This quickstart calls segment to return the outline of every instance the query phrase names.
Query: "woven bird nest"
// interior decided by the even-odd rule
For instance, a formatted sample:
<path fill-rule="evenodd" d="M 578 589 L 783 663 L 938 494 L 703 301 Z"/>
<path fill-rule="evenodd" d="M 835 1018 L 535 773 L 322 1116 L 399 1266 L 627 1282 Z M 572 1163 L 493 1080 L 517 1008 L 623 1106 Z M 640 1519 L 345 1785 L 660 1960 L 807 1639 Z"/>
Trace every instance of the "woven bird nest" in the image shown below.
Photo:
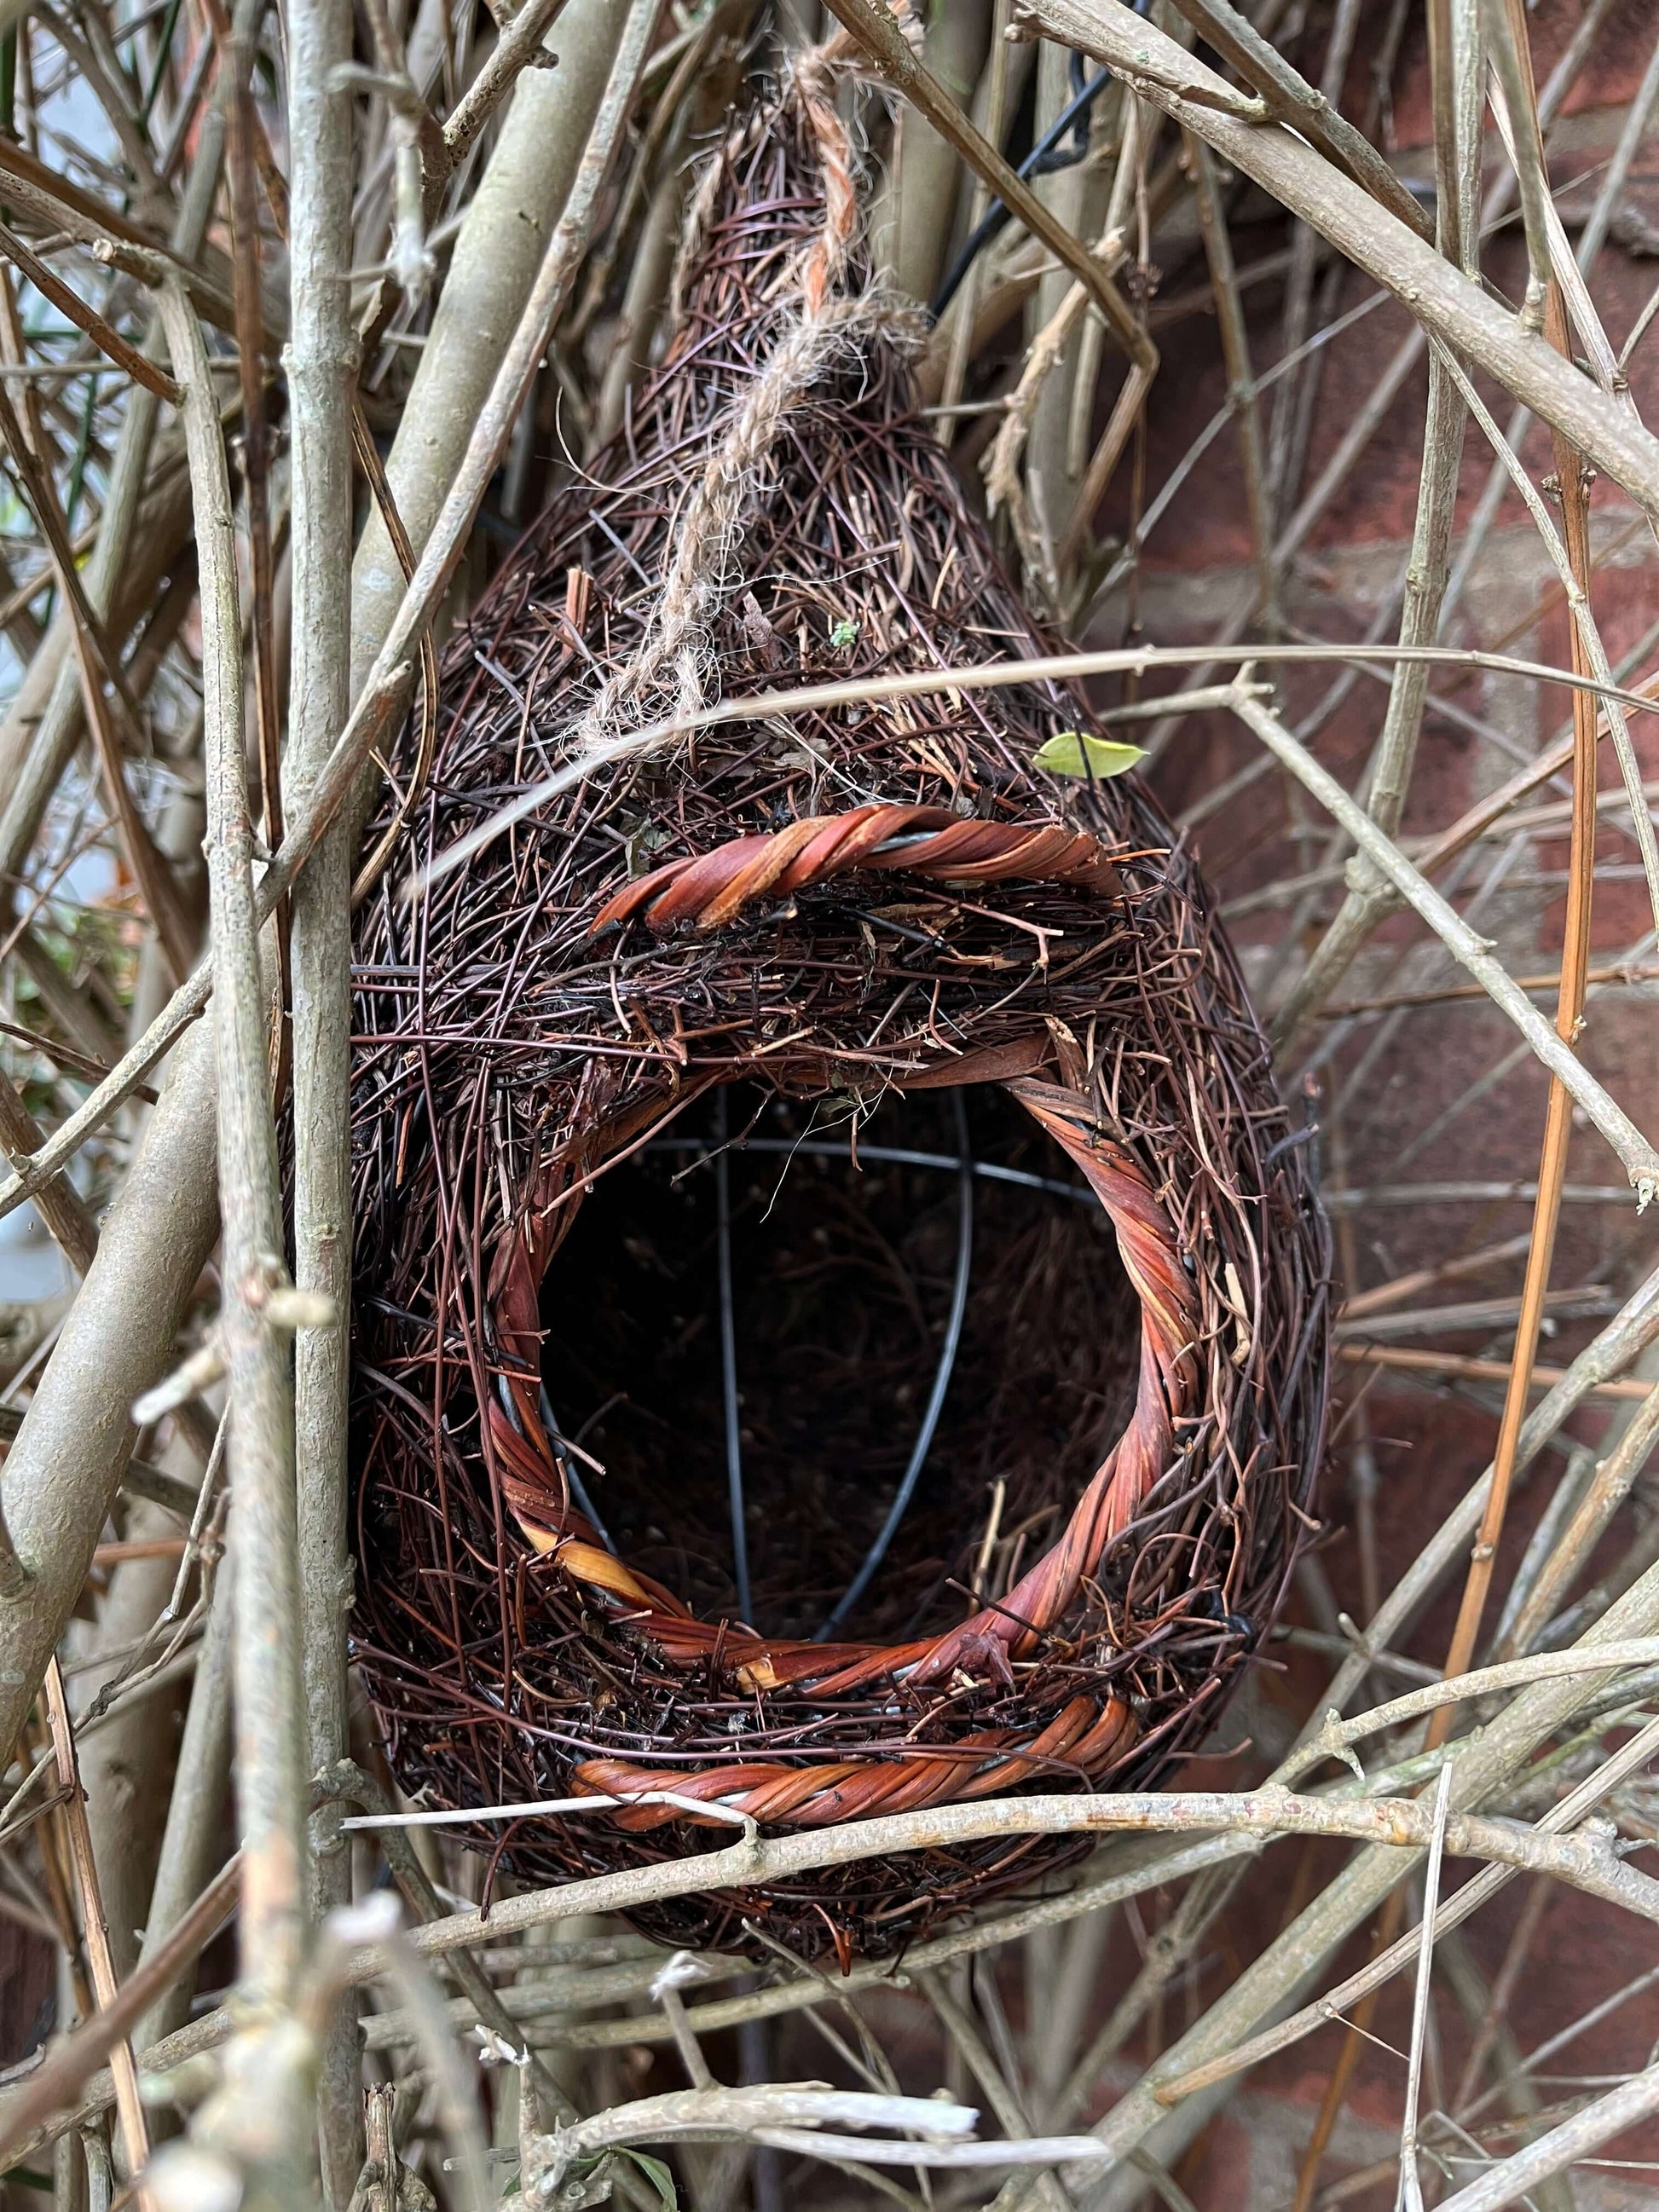
<path fill-rule="evenodd" d="M 1267 1048 L 1193 862 L 1136 781 L 1055 783 L 1030 765 L 1043 740 L 1089 718 L 1073 694 L 1047 684 L 775 712 L 618 750 L 615 740 L 717 697 L 1030 655 L 1042 649 L 909 394 L 901 325 L 860 261 L 844 139 L 823 76 L 807 72 L 733 134 L 696 193 L 672 347 L 615 443 L 553 501 L 447 654 L 431 779 L 356 932 L 356 1650 L 402 1786 L 450 1809 L 591 1796 L 595 1808 L 464 1831 L 521 1881 L 560 1880 L 708 1850 L 744 1813 L 777 1831 L 1020 1792 L 1138 1787 L 1206 1735 L 1279 1603 L 1320 1456 L 1328 1376 L 1328 1249 L 1303 1137 L 1275 1093 Z M 673 1942 L 740 1947 L 763 1930 L 805 1954 L 882 1955 L 988 1893 L 1030 1885 L 1084 1847 L 1080 1838 L 1002 1837 L 652 1907 L 641 1923 Z M 586 770 L 408 902 L 403 890 L 521 793 L 586 757 Z"/>

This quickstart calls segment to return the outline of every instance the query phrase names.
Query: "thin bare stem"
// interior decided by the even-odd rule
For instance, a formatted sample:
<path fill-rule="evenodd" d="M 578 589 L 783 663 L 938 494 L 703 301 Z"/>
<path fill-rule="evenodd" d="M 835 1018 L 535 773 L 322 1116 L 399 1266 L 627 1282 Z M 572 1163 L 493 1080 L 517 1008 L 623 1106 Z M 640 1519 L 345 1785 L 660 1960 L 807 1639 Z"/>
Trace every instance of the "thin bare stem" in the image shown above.
<path fill-rule="evenodd" d="M 102 2060 L 131 2033 L 145 2008 L 170 1981 L 177 1978 L 227 1923 L 236 1907 L 240 1864 L 233 1859 L 178 1922 L 165 1944 L 123 1985 L 112 2002 L 58 2045 L 6 2109 L 0 2128 L 0 2158 L 8 2159 L 52 2114 L 67 2110 Z"/>
<path fill-rule="evenodd" d="M 1220 155 L 1316 229 L 1366 273 L 1404 301 L 1425 330 L 1483 368 L 1536 413 L 1570 436 L 1649 513 L 1659 515 L 1659 444 L 1634 434 L 1624 411 L 1438 255 L 1410 225 L 1389 213 L 1312 147 L 1276 125 L 1256 125 L 1229 112 L 1237 100 L 1224 81 L 1116 0 L 1019 0 L 1023 19 L 1110 66 L 1146 100 L 1203 138 Z"/>
<path fill-rule="evenodd" d="M 1481 2177 L 1441 2201 L 1441 2212 L 1495 2212 L 1520 2201 L 1551 2177 L 1562 2172 L 1659 2110 L 1659 2065 L 1644 2070 L 1497 2165 Z"/>
<path fill-rule="evenodd" d="M 1388 838 L 1384 838 L 1353 799 L 1268 711 L 1241 685 L 1235 712 L 1320 802 L 1526 1037 L 1534 1052 L 1607 1139 L 1629 1174 L 1641 1206 L 1659 1189 L 1659 1156 L 1519 988 L 1480 937 Z"/>
<path fill-rule="evenodd" d="M 1540 1328 L 1554 1247 L 1571 1134 L 1571 1114 L 1566 1087 L 1553 1071 L 1547 1102 L 1535 1207 L 1512 1366 L 1494 1458 L 1494 1478 L 1473 1556 L 1447 1661 L 1447 1674 L 1464 1672 L 1474 1655 L 1509 1504 L 1516 1449 Z M 1571 839 L 1556 1030 L 1569 1051 L 1575 1046 L 1583 1018 L 1595 867 L 1597 716 L 1592 706 L 1575 696 Z M 1553 441 L 1571 576 L 1586 618 L 1571 631 L 1575 666 L 1590 664 L 1589 593 L 1591 570 L 1588 497 L 1577 452 L 1559 434 Z M 1565 349 L 1567 337 L 1559 294 L 1551 291 L 1547 302 L 1551 340 Z M 1431 1723 L 1430 1743 L 1441 1740 Z"/>
<path fill-rule="evenodd" d="M 100 2012 L 108 2013 L 117 2003 L 120 1992 L 112 1959 L 77 1760 L 75 1736 L 58 1661 L 54 1658 L 47 1667 L 44 1685 L 46 1710 L 58 1777 L 65 1792 L 63 1808 L 93 1990 Z M 149 2158 L 149 2139 L 131 2045 L 121 2034 L 108 2046 L 123 2146 L 131 2174 L 140 2174 Z"/>
<path fill-rule="evenodd" d="M 1266 459 L 1256 385 L 1231 243 L 1212 155 L 1204 143 L 1188 131 L 1184 134 L 1186 158 L 1192 173 L 1200 223 L 1213 292 L 1229 388 L 1229 404 L 1237 423 L 1244 468 L 1245 495 L 1259 571 L 1258 610 L 1272 630 L 1277 628 L 1277 579 L 1271 553 L 1273 532 Z"/>
<path fill-rule="evenodd" d="M 1480 54 L 1468 36 L 1469 10 L 1430 9 L 1430 55 L 1436 113 L 1437 221 L 1440 249 L 1474 278 L 1480 273 L 1475 204 L 1480 178 Z M 1433 644 L 1437 635 L 1449 575 L 1450 544 L 1467 413 L 1461 394 L 1437 357 L 1431 358 L 1423 460 L 1399 641 L 1403 645 Z M 1288 1056 L 1312 1010 L 1322 1005 L 1395 899 L 1391 888 L 1360 859 L 1342 907 L 1274 1016 L 1273 1035 Z M 1397 835 L 1421 729 L 1430 676 L 1426 663 L 1401 661 L 1394 670 L 1387 713 L 1367 777 L 1366 809 L 1384 836 Z"/>
<path fill-rule="evenodd" d="M 1366 137 L 1342 117 L 1327 94 L 1316 91 L 1259 30 L 1226 0 L 1177 0 L 1182 14 L 1255 90 L 1277 120 L 1302 132 L 1386 208 L 1425 238 L 1431 234 L 1425 215 Z"/>
<path fill-rule="evenodd" d="M 1659 1389 L 1645 1395 L 1634 1418 L 1607 1455 L 1597 1463 L 1583 1497 L 1504 1638 L 1504 1650 L 1526 1651 L 1565 1601 L 1569 1589 L 1644 1469 L 1659 1435 Z"/>
<path fill-rule="evenodd" d="M 1188 2069 L 1167 2067 L 1155 2093 L 1158 2104 L 1174 2104 L 1295 2044 L 1379 1988 L 1418 1956 L 1419 1936 L 1414 1930 L 1392 1944 L 1313 2004 L 1305 2006 L 1274 2027 L 1233 2047 L 1223 2046 Z M 1612 1755 L 1595 1774 L 1547 1813 L 1540 1825 L 1557 1833 L 1580 1821 L 1627 1776 L 1639 1770 L 1659 1746 L 1659 1722 L 1652 1722 Z M 1464 1921 L 1511 1878 L 1507 1870 L 1495 1867 L 1482 1870 L 1440 1905 L 1437 1917 L 1436 1937 Z M 1191 2038 L 1193 2045 L 1219 2037 Z"/>
<path fill-rule="evenodd" d="M 1413 2011 L 1405 2113 L 1400 2150 L 1400 2186 L 1396 2200 L 1397 2212 L 1422 2212 L 1423 2193 L 1417 2165 L 1419 2127 L 1425 2045 L 1428 2027 L 1434 1955 L 1434 1932 L 1442 1873 L 1445 1820 L 1453 1772 L 1443 1767 L 1434 1799 L 1436 1826 L 1425 1869 L 1418 1971 Z"/>
<path fill-rule="evenodd" d="M 1534 332 L 1543 330 L 1546 295 L 1551 275 L 1549 223 L 1550 193 L 1533 91 L 1528 30 L 1523 6 L 1510 5 L 1510 0 L 1481 0 L 1480 19 L 1496 82 L 1506 114 L 1507 134 L 1518 184 L 1528 250 L 1528 272 L 1521 321 Z"/>
<path fill-rule="evenodd" d="M 567 0 L 527 0 L 502 33 L 486 64 L 444 124 L 443 137 L 452 169 L 462 161 L 494 112 L 507 95 L 522 69 L 545 64 L 541 60 L 543 42 L 567 3 Z"/>
<path fill-rule="evenodd" d="M 59 312 L 86 333 L 113 364 L 160 398 L 176 404 L 179 393 L 174 382 L 88 305 L 12 231 L 0 223 L 0 251 Z"/>
<path fill-rule="evenodd" d="M 1243 645 L 1234 642 L 1196 647 L 1113 648 L 912 672 L 765 691 L 671 716 L 600 744 L 538 781 L 452 845 L 416 879 L 411 896 L 460 866 L 503 832 L 610 762 L 663 750 L 674 739 L 737 720 L 763 720 L 891 700 L 1042 683 L 1073 684 L 1092 676 L 1120 674 L 1142 678 L 1152 670 L 1222 663 L 1274 664 L 1330 661 L 1392 665 L 1412 659 L 1462 667 L 1486 668 L 1595 693 L 1644 712 L 1656 711 L 1654 696 L 1632 693 L 1545 665 L 1469 650 L 1380 644 Z M 1431 864 L 1462 848 L 1571 757 L 1569 750 L 1545 758 L 1466 817 L 1429 850 Z M 307 849 L 297 822 L 287 843 L 297 851 L 296 869 Z M 348 731 L 335 749 L 334 760 L 356 749 L 355 732 Z M 0 1185 L 0 1212 L 3 1211 L 9 1187 Z"/>
<path fill-rule="evenodd" d="M 886 11 L 869 0 L 825 0 L 831 11 L 893 83 L 1030 231 L 1054 252 L 1092 296 L 1132 363 L 1148 379 L 1157 373 L 1157 349 L 1095 257 L 1069 232 L 987 141 L 918 60 Z"/>
<path fill-rule="evenodd" d="M 89 1212 L 65 1176 L 59 1174 L 50 1178 L 35 1197 L 35 1205 L 42 1220 L 77 1273 L 86 1274 L 96 1249 L 97 1230 Z M 15 1168 L 21 1168 L 38 1150 L 45 1139 L 20 1094 L 5 1073 L 0 1070 L 0 1148 Z"/>

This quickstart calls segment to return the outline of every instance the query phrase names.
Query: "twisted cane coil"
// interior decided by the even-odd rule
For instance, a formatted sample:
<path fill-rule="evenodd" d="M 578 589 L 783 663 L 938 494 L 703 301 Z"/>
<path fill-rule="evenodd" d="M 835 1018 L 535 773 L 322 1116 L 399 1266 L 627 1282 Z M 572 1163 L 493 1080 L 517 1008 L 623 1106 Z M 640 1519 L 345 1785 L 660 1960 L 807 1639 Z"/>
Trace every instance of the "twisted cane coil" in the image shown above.
<path fill-rule="evenodd" d="M 1017 880 L 1070 884 L 1103 896 L 1121 893 L 1121 880 L 1109 855 L 1096 837 L 1054 821 L 1031 824 L 962 818 L 939 806 L 872 804 L 836 815 L 808 817 L 772 834 L 732 839 L 708 854 L 679 859 L 627 885 L 605 902 L 591 926 L 593 935 L 641 914 L 659 934 L 690 921 L 703 931 L 718 928 L 763 895 L 781 899 L 854 871 L 897 872 L 969 885 Z"/>

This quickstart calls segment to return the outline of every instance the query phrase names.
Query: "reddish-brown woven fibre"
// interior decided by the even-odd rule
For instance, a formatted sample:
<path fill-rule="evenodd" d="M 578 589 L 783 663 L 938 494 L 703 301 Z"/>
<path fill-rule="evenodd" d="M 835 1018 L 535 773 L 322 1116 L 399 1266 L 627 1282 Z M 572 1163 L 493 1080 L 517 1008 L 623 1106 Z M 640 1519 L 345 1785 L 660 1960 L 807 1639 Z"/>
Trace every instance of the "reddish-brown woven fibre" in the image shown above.
<path fill-rule="evenodd" d="M 576 1794 L 661 1792 L 782 1825 L 817 1825 L 1000 1792 L 1139 1785 L 1204 1735 L 1273 1618 L 1312 1493 L 1326 1404 L 1328 1253 L 1305 1139 L 1274 1093 L 1267 1052 L 1192 862 L 1136 782 L 1056 786 L 1030 759 L 1057 726 L 1087 727 L 1087 708 L 1053 685 L 886 704 L 707 732 L 675 750 L 602 767 L 405 905 L 398 887 L 592 735 L 593 702 L 641 722 L 696 684 L 729 696 L 822 679 L 1042 650 L 924 423 L 846 235 L 845 143 L 816 83 L 740 125 L 718 156 L 675 342 L 617 442 L 553 501 L 447 654 L 433 778 L 356 936 L 356 1650 L 404 1786 L 454 1808 Z M 1036 1472 L 1007 1511 L 1049 1533 L 988 1602 L 963 1603 L 946 1554 L 910 1633 L 921 1530 L 860 1614 L 884 1632 L 830 1644 L 735 1620 L 719 1560 L 667 1449 L 650 1510 L 654 1566 L 616 1553 L 574 1508 L 544 1409 L 562 1374 L 544 1316 L 578 1206 L 706 1094 L 737 1083 L 800 1103 L 994 1085 L 1097 1198 L 1121 1265 L 1090 1282 L 1054 1256 L 1093 1249 L 1077 1208 L 1036 1200 L 1000 1235 L 1036 1273 L 998 1285 L 1013 1343 L 1024 1312 L 1093 1407 L 1073 1425 L 1096 1470 L 1060 1498 Z M 656 1908 L 643 1923 L 672 1941 L 742 1944 L 761 1929 L 808 1954 L 890 1952 L 935 1919 L 1066 1863 L 1082 1845 L 1052 1838 L 994 1840 Z M 699 483 L 811 308 L 842 334 L 781 407 L 715 579 L 666 648 L 659 599 Z M 475 1841 L 527 1881 L 586 1873 L 706 1848 L 718 1815 L 658 1802 L 477 1831 Z M 826 1583 L 892 1479 L 872 1469 L 819 1532 Z M 977 1543 L 986 1485 L 964 1467 L 953 1542 Z"/>

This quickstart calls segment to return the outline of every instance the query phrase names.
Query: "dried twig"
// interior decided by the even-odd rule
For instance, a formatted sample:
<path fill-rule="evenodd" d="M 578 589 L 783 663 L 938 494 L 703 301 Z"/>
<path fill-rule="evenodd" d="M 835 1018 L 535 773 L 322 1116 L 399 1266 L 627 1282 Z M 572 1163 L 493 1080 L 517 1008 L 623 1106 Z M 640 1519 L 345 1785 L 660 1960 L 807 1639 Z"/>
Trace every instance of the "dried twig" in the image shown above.
<path fill-rule="evenodd" d="M 45 1685 L 46 1702 L 58 1772 L 65 1791 L 62 1809 L 81 1915 L 81 1930 L 100 2014 L 110 2014 L 121 1996 L 112 1956 L 79 1771 L 75 1737 L 59 1668 L 55 1659 L 47 1667 Z M 137 2177 L 149 2159 L 149 2131 L 139 2096 L 132 2051 L 122 2031 L 106 2029 L 122 2141 L 130 2172 Z"/>

